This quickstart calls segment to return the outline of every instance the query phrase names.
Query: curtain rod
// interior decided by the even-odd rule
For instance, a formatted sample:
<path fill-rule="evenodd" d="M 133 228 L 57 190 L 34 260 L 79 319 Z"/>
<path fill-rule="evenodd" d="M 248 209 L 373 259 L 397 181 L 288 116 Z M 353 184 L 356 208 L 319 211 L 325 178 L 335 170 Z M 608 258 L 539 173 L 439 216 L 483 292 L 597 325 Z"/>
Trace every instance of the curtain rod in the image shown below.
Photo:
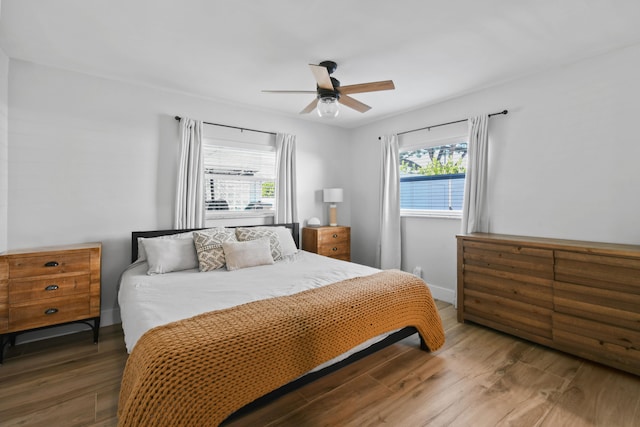
<path fill-rule="evenodd" d="M 271 132 L 240 127 L 222 124 L 207 122 L 203 122 L 203 124 L 230 128 L 237 129 L 241 131 L 248 131 L 267 134 L 273 135 L 277 135 L 276 134 L 275 132 Z M 174 116 L 177 121 L 181 120 L 181 116 Z"/>
<path fill-rule="evenodd" d="M 431 130 L 432 128 L 449 125 L 453 124 L 460 123 L 467 121 L 469 119 L 461 119 L 463 120 L 459 120 L 438 124 L 429 126 L 411 130 L 401 132 L 397 133 L 398 136 L 401 135 L 418 131 L 423 130 Z M 504 109 L 506 110 L 504 110 L 500 112 L 489 114 L 488 117 L 490 117 L 498 115 L 504 115 L 508 114 L 508 110 Z M 377 138 L 380 140 L 381 138 L 382 137 Z"/>

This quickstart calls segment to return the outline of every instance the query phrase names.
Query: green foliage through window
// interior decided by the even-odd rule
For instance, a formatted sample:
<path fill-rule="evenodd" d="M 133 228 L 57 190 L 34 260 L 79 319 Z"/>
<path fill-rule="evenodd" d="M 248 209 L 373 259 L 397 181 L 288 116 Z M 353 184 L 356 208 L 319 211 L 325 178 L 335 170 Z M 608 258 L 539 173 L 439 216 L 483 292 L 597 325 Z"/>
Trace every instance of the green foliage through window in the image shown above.
<path fill-rule="evenodd" d="M 423 175 L 428 176 L 454 174 L 466 173 L 466 165 L 467 143 L 460 143 L 400 152 L 400 171 L 401 175 Z"/>
<path fill-rule="evenodd" d="M 263 182 L 262 185 L 262 197 L 265 198 L 274 198 L 275 196 L 275 183 L 272 181 L 268 182 Z"/>

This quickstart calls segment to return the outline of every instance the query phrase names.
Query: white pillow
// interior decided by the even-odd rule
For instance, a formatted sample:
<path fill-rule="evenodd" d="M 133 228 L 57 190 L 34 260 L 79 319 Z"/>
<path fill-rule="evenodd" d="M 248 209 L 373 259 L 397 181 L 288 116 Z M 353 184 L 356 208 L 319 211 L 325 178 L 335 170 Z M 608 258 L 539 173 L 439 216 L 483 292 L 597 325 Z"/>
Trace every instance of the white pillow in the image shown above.
<path fill-rule="evenodd" d="M 280 245 L 282 252 L 282 256 L 287 256 L 295 254 L 298 250 L 294 241 L 291 229 L 284 227 L 279 226 L 275 227 L 270 227 L 277 234 Z"/>
<path fill-rule="evenodd" d="M 146 238 L 138 237 L 137 241 L 138 245 L 138 256 L 137 261 L 143 261 L 147 259 L 145 249 L 143 243 L 145 240 L 168 239 L 193 239 L 193 231 L 188 232 L 180 233 L 170 235 L 166 235 L 150 238 Z"/>
<path fill-rule="evenodd" d="M 274 227 L 236 227 L 236 236 L 238 241 L 249 241 L 267 237 L 270 241 L 270 243 L 272 258 L 276 261 L 281 259 L 283 255 L 281 246 L 280 245 L 278 235 L 274 229 Z"/>
<path fill-rule="evenodd" d="M 268 237 L 258 239 L 238 242 L 226 242 L 222 243 L 226 264 L 227 270 L 235 270 L 250 267 L 273 264 L 274 262 L 271 252 L 271 245 Z"/>
<path fill-rule="evenodd" d="M 145 239 L 141 242 L 146 252 L 147 262 L 149 266 L 147 274 L 161 274 L 170 272 L 198 268 L 198 260 L 195 246 L 192 239 L 182 239 Z"/>

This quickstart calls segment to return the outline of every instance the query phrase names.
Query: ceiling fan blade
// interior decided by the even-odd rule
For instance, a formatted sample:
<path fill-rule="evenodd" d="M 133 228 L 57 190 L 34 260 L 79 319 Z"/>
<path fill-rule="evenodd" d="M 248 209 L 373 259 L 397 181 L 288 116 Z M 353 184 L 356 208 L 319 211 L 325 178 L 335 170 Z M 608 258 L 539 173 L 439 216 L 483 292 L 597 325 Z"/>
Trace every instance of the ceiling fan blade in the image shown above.
<path fill-rule="evenodd" d="M 309 64 L 309 66 L 319 87 L 323 89 L 334 90 L 334 88 L 330 78 L 329 73 L 326 67 L 318 65 Z"/>
<path fill-rule="evenodd" d="M 314 91 L 294 90 L 262 90 L 263 93 L 275 93 L 296 94 L 315 94 L 318 92 Z"/>
<path fill-rule="evenodd" d="M 387 81 L 382 81 L 366 83 L 343 86 L 338 88 L 339 94 L 348 94 L 368 92 L 387 90 L 392 90 L 396 88 L 392 80 L 385 80 Z"/>
<path fill-rule="evenodd" d="M 318 101 L 318 98 L 315 98 L 314 100 L 301 111 L 300 114 L 305 114 L 309 113 L 315 109 L 317 105 Z"/>
<path fill-rule="evenodd" d="M 363 113 L 371 109 L 371 107 L 355 99 L 343 94 L 341 94 L 339 98 L 339 102 L 359 112 Z"/>

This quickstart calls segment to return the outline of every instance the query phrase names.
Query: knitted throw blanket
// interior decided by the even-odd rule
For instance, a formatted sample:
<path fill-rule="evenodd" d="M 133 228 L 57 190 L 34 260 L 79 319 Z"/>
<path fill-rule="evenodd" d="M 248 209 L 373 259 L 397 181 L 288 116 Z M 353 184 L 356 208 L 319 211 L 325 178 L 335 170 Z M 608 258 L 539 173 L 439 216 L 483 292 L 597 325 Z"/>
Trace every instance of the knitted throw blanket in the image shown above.
<path fill-rule="evenodd" d="M 226 309 L 207 313 L 152 329 L 142 336 L 129 356 L 122 379 L 118 412 L 119 426 L 217 426 L 232 413 L 258 398 L 290 382 L 323 363 L 378 335 L 407 326 L 416 327 L 424 343 L 432 352 L 444 344 L 444 334 L 440 317 L 429 290 L 424 281 L 410 274 L 395 270 L 388 270 L 373 275 L 351 279 L 288 296 L 257 301 Z"/>

